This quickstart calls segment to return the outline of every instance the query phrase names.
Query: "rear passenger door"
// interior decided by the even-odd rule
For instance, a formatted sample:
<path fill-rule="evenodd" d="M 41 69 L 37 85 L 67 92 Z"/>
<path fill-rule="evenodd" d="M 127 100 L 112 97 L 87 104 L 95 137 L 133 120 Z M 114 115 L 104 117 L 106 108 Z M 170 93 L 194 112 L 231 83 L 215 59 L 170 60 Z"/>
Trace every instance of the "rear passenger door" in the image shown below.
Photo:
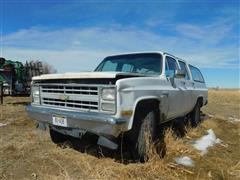
<path fill-rule="evenodd" d="M 186 103 L 184 103 L 185 109 L 185 114 L 191 111 L 192 109 L 192 99 L 194 87 L 194 85 L 193 81 L 191 81 L 190 77 L 190 73 L 186 63 L 184 61 L 180 60 L 179 61 L 178 60 L 179 64 L 181 70 L 185 71 L 186 75 L 184 76 L 186 77 L 181 80 L 184 81 L 185 87 L 186 88 L 185 91 L 185 95 L 184 99 L 185 98 L 184 102 Z"/>
<path fill-rule="evenodd" d="M 198 97 L 205 97 L 206 99 L 207 95 L 207 88 L 203 77 L 202 74 L 199 69 L 191 65 L 189 65 L 190 73 L 191 71 L 192 81 L 194 85 L 193 95 L 192 102 L 192 106 L 194 107 L 197 101 Z M 205 103 L 205 98 L 204 101 Z"/>

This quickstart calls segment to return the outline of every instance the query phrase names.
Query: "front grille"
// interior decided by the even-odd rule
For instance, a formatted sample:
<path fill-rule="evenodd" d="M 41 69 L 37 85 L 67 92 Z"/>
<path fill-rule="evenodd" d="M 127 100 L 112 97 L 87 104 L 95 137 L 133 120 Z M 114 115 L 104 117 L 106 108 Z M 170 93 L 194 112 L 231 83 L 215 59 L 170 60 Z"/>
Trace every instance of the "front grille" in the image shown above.
<path fill-rule="evenodd" d="M 99 95 L 98 97 L 99 88 L 95 86 L 81 85 L 40 85 L 41 95 L 41 104 L 47 106 L 55 107 L 59 107 L 63 108 L 87 111 L 99 111 Z"/>
<path fill-rule="evenodd" d="M 63 86 L 55 85 L 51 86 L 47 85 L 49 86 L 44 85 L 43 87 L 42 85 L 42 92 L 51 93 L 58 93 L 75 94 L 82 94 L 93 95 L 97 95 L 98 93 L 98 88 L 96 87 L 89 87 L 73 86 Z"/>

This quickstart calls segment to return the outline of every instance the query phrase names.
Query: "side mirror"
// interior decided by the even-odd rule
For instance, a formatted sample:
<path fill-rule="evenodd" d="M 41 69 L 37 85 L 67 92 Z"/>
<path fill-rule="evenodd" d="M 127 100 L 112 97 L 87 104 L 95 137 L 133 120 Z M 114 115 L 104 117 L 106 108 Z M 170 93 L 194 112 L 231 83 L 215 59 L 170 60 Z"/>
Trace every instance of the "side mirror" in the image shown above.
<path fill-rule="evenodd" d="M 187 73 L 183 70 L 176 70 L 175 73 L 175 77 L 178 78 L 185 78 L 186 74 Z"/>

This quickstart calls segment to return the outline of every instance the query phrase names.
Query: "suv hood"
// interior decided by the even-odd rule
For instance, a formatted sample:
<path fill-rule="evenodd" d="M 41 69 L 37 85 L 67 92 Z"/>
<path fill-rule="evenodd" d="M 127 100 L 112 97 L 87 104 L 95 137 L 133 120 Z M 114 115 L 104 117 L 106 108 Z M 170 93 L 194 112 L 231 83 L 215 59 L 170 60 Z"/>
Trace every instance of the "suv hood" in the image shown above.
<path fill-rule="evenodd" d="M 45 74 L 40 76 L 36 76 L 31 79 L 34 80 L 47 80 L 64 79 L 111 79 L 119 77 L 117 76 L 124 77 L 142 77 L 146 75 L 136 73 L 118 72 L 82 72 L 80 73 L 72 73 L 54 74 Z"/>

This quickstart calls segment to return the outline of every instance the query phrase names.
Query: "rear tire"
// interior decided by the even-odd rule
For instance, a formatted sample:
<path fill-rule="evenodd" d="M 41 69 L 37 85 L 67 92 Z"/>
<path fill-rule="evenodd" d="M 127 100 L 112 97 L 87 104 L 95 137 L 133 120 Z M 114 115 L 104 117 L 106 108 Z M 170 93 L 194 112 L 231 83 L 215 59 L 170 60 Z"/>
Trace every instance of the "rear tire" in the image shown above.
<path fill-rule="evenodd" d="M 56 144 L 62 143 L 66 141 L 67 140 L 67 136 L 56 131 L 50 128 L 50 135 L 52 142 L 54 142 Z"/>
<path fill-rule="evenodd" d="M 200 119 L 200 110 L 201 106 L 200 105 L 200 101 L 198 100 L 192 112 L 191 113 L 191 126 L 193 127 L 197 127 L 198 123 L 199 125 Z"/>

